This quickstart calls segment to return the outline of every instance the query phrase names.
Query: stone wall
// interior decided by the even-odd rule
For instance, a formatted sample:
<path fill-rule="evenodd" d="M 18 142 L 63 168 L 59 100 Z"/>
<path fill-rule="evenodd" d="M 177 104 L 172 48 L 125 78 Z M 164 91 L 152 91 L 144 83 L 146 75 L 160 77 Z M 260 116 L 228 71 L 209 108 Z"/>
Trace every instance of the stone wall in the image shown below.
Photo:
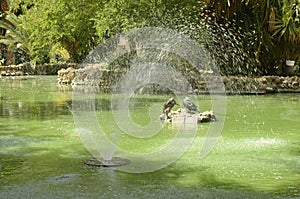
<path fill-rule="evenodd" d="M 263 94 L 267 93 L 290 92 L 300 92 L 300 76 L 269 76 L 255 77 L 233 76 L 223 76 L 222 78 L 225 88 L 226 94 Z M 72 84 L 75 77 L 77 78 L 76 82 L 81 82 L 81 84 L 85 84 L 84 78 L 94 73 L 95 70 L 91 70 L 91 71 L 83 69 L 67 68 L 68 69 L 63 69 L 58 72 L 58 83 L 63 84 Z M 219 85 L 211 85 L 215 83 L 214 79 L 217 77 L 212 74 L 205 74 L 200 77 L 196 76 L 190 81 L 194 89 L 193 92 L 200 94 L 208 94 L 209 90 L 207 85 L 210 84 L 209 87 L 219 87 Z M 117 71 L 112 71 L 103 69 L 96 72 L 101 74 L 101 78 L 99 84 L 100 88 L 104 88 L 105 90 L 109 90 L 117 81 L 121 76 L 123 72 Z M 141 89 L 140 92 L 143 93 L 148 92 L 153 93 L 162 91 L 167 92 L 168 91 L 163 89 L 164 88 L 157 86 L 151 86 L 145 89 Z M 173 83 L 176 83 L 175 79 Z M 192 76 L 191 74 L 188 79 Z"/>
<path fill-rule="evenodd" d="M 298 76 L 273 76 L 251 77 L 245 77 L 231 76 L 222 77 L 226 90 L 227 93 L 240 94 L 257 94 L 272 93 L 295 92 L 300 92 L 300 77 Z"/>
<path fill-rule="evenodd" d="M 92 80 L 90 79 L 99 79 L 96 77 L 101 77 L 97 83 L 101 88 L 109 88 L 114 85 L 116 81 L 120 78 L 121 74 L 124 74 L 120 71 L 115 71 L 104 69 L 100 69 L 97 67 L 92 66 L 84 68 L 76 69 L 72 67 L 71 67 L 64 69 L 59 70 L 58 73 L 58 83 L 61 84 L 71 84 L 94 85 L 94 83 L 90 81 Z"/>
<path fill-rule="evenodd" d="M 89 76 L 94 75 L 99 75 L 101 72 L 101 79 L 97 82 L 102 89 L 109 92 L 111 88 L 117 81 L 125 71 L 114 71 L 103 69 L 97 69 L 97 74 L 95 73 L 95 69 L 87 70 L 89 69 L 78 69 L 78 64 L 65 63 L 63 64 L 46 64 L 34 66 L 29 63 L 22 63 L 24 64 L 5 66 L 0 66 L 0 76 L 42 75 L 58 75 L 58 84 L 72 84 L 75 77 L 77 78 L 77 83 L 80 82 L 84 85 L 90 79 Z M 268 76 L 256 77 L 234 76 L 223 76 L 222 78 L 225 88 L 226 94 L 257 94 L 272 93 L 295 92 L 300 92 L 300 76 Z M 187 78 L 193 88 L 193 92 L 200 94 L 209 94 L 208 84 L 212 87 L 217 87 L 220 85 L 212 85 L 215 83 L 214 78 L 217 78 L 212 74 L 198 74 L 197 72 L 190 70 L 192 71 L 183 71 L 183 73 Z M 152 85 L 148 87 L 141 88 L 138 92 L 143 93 L 147 92 L 150 93 L 168 92 L 168 89 L 163 88 L 158 85 Z M 179 81 L 174 80 L 174 84 L 178 84 L 178 89 L 181 86 Z M 182 91 L 186 91 L 186 89 L 182 87 Z"/>
<path fill-rule="evenodd" d="M 18 65 L 0 66 L 0 76 L 12 76 L 31 75 L 57 75 L 57 73 L 60 69 L 72 67 L 76 68 L 77 66 L 77 64 L 69 63 L 51 64 L 47 64 L 37 65 L 35 66 L 30 63 L 23 63 Z"/>

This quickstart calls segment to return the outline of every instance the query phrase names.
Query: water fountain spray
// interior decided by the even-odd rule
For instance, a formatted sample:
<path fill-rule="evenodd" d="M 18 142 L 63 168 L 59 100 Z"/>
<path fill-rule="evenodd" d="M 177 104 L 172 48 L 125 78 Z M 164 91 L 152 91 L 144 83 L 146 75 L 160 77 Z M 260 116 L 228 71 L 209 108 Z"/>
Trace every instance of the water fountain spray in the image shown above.
<path fill-rule="evenodd" d="M 138 125 L 131 118 L 129 109 L 130 99 L 137 89 L 152 84 L 157 84 L 170 90 L 181 102 L 188 93 L 192 101 L 198 101 L 188 77 L 184 72 L 186 69 L 181 60 L 185 60 L 191 68 L 198 73 L 199 77 L 206 82 L 209 92 L 217 95 L 211 95 L 212 108 L 220 114 L 217 125 L 210 125 L 206 138 L 200 151 L 200 157 L 205 157 L 212 149 L 220 136 L 223 125 L 226 108 L 225 92 L 222 80 L 214 67 L 213 62 L 205 48 L 187 36 L 174 30 L 162 28 L 149 28 L 144 28 L 131 30 L 115 36 L 96 47 L 86 58 L 79 73 L 74 80 L 73 105 L 72 111 L 78 134 L 88 151 L 93 155 L 94 159 L 85 163 L 89 165 L 112 167 L 122 171 L 136 173 L 150 172 L 165 167 L 178 159 L 191 145 L 197 132 L 197 123 L 180 125 L 174 138 L 171 142 L 156 151 L 145 153 L 137 153 L 125 150 L 119 147 L 117 143 L 123 133 L 141 139 L 146 139 L 155 135 L 161 131 L 163 127 L 157 121 L 157 115 L 161 112 L 161 107 L 153 106 L 149 108 L 150 123 L 145 126 Z M 135 55 L 131 60 L 130 68 L 111 86 L 111 111 L 118 130 L 111 128 L 108 133 L 100 125 L 95 102 L 100 88 L 103 72 L 103 63 L 110 65 L 119 58 L 135 51 Z M 213 78 L 206 75 L 208 71 L 214 71 Z"/>

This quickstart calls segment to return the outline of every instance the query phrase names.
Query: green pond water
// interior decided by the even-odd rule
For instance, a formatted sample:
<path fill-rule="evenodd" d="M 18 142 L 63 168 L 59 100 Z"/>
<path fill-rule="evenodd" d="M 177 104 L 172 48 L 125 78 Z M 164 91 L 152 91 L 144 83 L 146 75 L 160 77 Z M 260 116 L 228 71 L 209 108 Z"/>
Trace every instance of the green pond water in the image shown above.
<path fill-rule="evenodd" d="M 118 171 L 111 168 L 102 168 L 85 166 L 83 162 L 92 158 L 75 131 L 75 126 L 70 107 L 72 103 L 72 92 L 70 86 L 60 86 L 56 84 L 56 77 L 50 76 L 38 76 L 24 80 L 0 79 L 0 198 L 177 198 L 300 198 L 300 94 L 285 94 L 250 96 L 227 96 L 227 107 L 226 118 L 221 137 L 210 154 L 203 159 L 199 159 L 199 150 L 210 124 L 206 123 L 199 124 L 197 133 L 193 143 L 181 158 L 163 169 L 148 173 L 135 174 Z M 119 139 L 119 145 L 128 150 L 139 152 L 148 152 L 167 144 L 173 137 L 173 131 L 169 124 L 160 134 L 148 139 L 135 139 L 123 134 Z M 153 104 L 160 105 L 171 96 L 157 95 L 136 96 L 137 102 L 132 109 L 132 117 L 135 122 L 145 126 L 149 121 L 148 107 Z M 97 113 L 105 129 L 108 130 L 114 126 L 113 118 L 109 108 L 110 104 L 108 95 L 99 95 L 96 100 L 101 111 Z M 209 96 L 198 96 L 201 111 L 210 110 L 211 106 Z"/>

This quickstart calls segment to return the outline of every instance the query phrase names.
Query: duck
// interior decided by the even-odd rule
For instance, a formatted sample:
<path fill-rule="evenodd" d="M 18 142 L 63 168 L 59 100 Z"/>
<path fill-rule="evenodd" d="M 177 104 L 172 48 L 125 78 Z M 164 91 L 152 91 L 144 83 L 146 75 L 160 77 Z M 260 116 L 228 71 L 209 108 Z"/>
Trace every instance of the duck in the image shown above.
<path fill-rule="evenodd" d="M 167 101 L 164 103 L 163 108 L 163 113 L 166 117 L 168 120 L 170 116 L 169 117 L 169 113 L 170 113 L 172 108 L 176 105 L 179 105 L 175 100 L 173 97 L 171 98 Z"/>
<path fill-rule="evenodd" d="M 185 108 L 186 108 L 188 112 L 192 113 L 193 112 L 198 112 L 199 114 L 199 111 L 196 105 L 191 101 L 189 97 L 185 97 L 183 101 L 183 104 Z"/>

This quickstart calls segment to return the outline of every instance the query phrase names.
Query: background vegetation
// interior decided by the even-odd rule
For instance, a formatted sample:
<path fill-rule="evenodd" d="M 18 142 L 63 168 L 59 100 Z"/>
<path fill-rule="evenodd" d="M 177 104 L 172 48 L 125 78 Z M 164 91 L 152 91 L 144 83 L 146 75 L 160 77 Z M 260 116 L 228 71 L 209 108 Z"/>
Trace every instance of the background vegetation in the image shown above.
<path fill-rule="evenodd" d="M 105 39 L 117 33 L 138 27 L 155 26 L 172 28 L 185 33 L 202 43 L 208 48 L 223 74 L 261 75 L 282 73 L 286 59 L 299 60 L 300 54 L 300 0 L 204 0 L 200 1 L 190 0 L 181 1 L 177 0 L 79 0 L 2 0 L 0 18 L 0 49 L 0 64 L 9 64 L 29 61 L 35 64 L 53 62 L 79 62 L 96 46 Z"/>

